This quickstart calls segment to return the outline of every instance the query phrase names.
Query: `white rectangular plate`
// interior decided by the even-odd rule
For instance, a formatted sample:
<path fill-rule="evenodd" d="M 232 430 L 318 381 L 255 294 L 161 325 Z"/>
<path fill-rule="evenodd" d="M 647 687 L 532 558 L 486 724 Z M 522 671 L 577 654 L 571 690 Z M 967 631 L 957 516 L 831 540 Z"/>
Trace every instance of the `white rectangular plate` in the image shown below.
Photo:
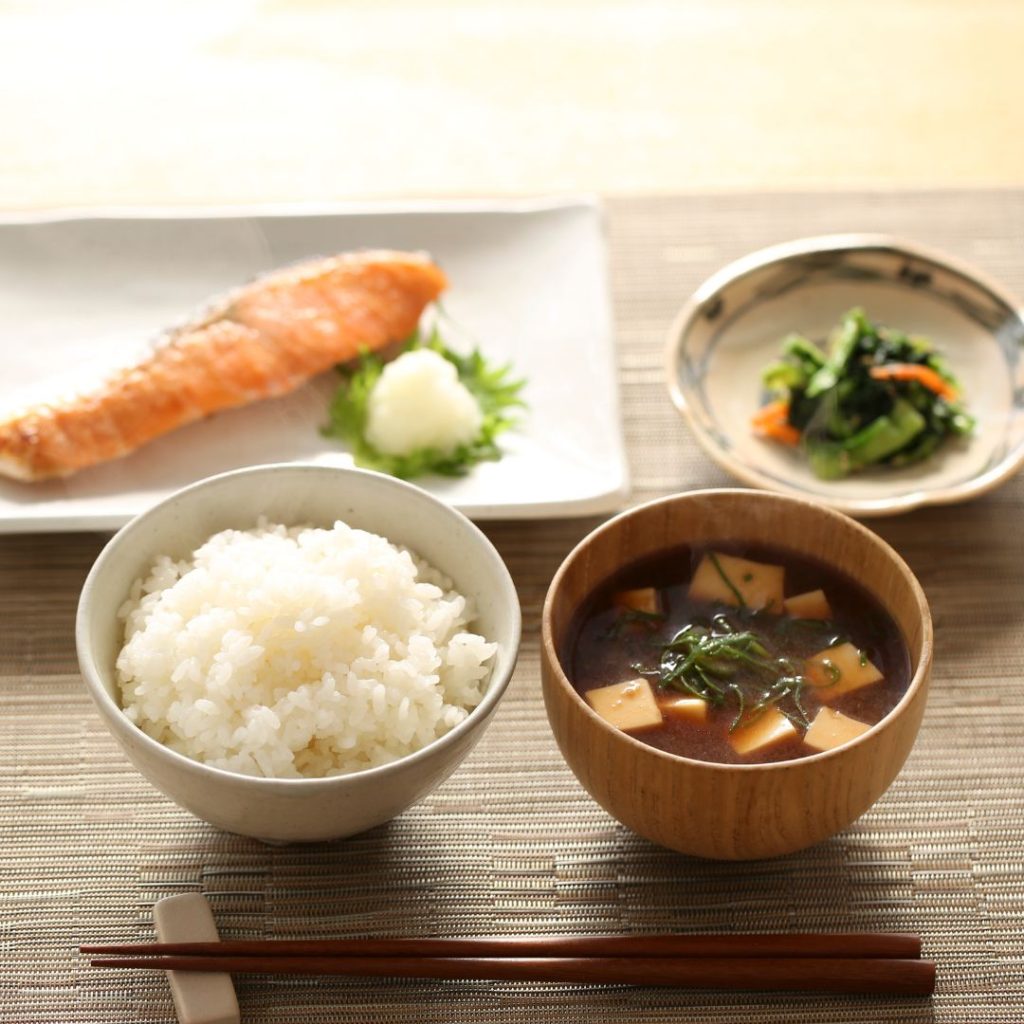
<path fill-rule="evenodd" d="M 264 271 L 310 257 L 361 248 L 428 250 L 446 271 L 451 285 L 441 301 L 448 316 L 496 362 L 509 362 L 526 381 L 523 424 L 503 437 L 504 459 L 475 467 L 464 479 L 424 478 L 415 481 L 476 519 L 562 517 L 606 512 L 619 507 L 629 491 L 621 426 L 601 212 L 590 200 L 432 203 L 308 211 L 146 211 L 142 214 L 27 219 L 0 224 L 0 350 L 3 356 L 0 409 L 65 391 L 82 372 L 121 365 L 164 329 L 188 317 L 212 297 Z M 66 480 L 32 485 L 0 480 L 0 532 L 111 529 L 183 485 L 232 468 L 283 460 L 352 465 L 346 450 L 318 433 L 338 376 L 330 372 L 285 397 L 226 412 L 174 432 L 119 460 L 86 470 Z"/>

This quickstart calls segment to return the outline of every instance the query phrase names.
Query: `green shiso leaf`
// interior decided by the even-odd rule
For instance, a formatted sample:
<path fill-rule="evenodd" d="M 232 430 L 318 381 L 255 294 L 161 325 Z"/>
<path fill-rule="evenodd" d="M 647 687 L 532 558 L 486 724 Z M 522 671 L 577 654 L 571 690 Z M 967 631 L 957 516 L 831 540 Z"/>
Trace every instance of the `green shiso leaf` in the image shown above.
<path fill-rule="evenodd" d="M 367 440 L 366 433 L 370 396 L 383 371 L 384 362 L 371 352 L 361 352 L 356 368 L 342 366 L 338 368 L 344 379 L 330 402 L 327 423 L 322 432 L 324 436 L 342 441 L 350 447 L 356 465 L 408 479 L 431 473 L 452 477 L 464 476 L 476 463 L 501 459 L 502 451 L 498 444 L 498 437 L 517 422 L 518 411 L 526 406 L 520 394 L 526 382 L 512 376 L 511 365 L 491 365 L 476 346 L 466 356 L 450 348 L 442 338 L 439 327 L 435 324 L 426 337 L 418 330 L 401 349 L 402 353 L 418 349 L 429 349 L 439 354 L 455 367 L 459 379 L 476 400 L 482 414 L 481 429 L 471 443 L 461 445 L 451 452 L 442 452 L 432 448 L 422 448 L 405 455 L 392 455 L 380 452 Z"/>

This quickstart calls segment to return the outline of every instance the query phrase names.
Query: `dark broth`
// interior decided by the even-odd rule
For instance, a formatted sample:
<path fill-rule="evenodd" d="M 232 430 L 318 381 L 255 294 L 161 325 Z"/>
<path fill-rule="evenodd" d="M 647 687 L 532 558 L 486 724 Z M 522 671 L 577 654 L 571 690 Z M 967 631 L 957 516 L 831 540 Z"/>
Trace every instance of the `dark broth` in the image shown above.
<path fill-rule="evenodd" d="M 638 666 L 656 670 L 662 649 L 681 628 L 692 623 L 707 624 L 718 614 L 734 628 L 757 633 L 774 655 L 800 662 L 841 638 L 853 642 L 882 673 L 883 680 L 822 703 L 808 686 L 800 698 L 811 720 L 821 707 L 829 707 L 861 722 L 875 724 L 894 708 L 908 687 L 911 676 L 909 652 L 898 627 L 881 605 L 855 581 L 820 563 L 786 551 L 756 544 L 715 544 L 713 551 L 785 567 L 785 597 L 823 588 L 833 613 L 829 621 L 804 620 L 690 599 L 687 592 L 695 568 L 708 549 L 680 547 L 627 567 L 598 587 L 575 617 L 560 655 L 570 680 L 580 693 L 639 677 Z M 695 759 L 723 763 L 762 763 L 790 760 L 817 753 L 799 737 L 746 755 L 739 755 L 728 742 L 737 714 L 735 703 L 722 706 L 708 705 L 706 722 L 700 723 L 665 716 L 663 725 L 629 734 L 661 750 Z M 664 620 L 635 615 L 614 604 L 621 591 L 654 586 L 659 592 Z M 662 688 L 654 675 L 647 677 L 658 696 L 690 694 Z"/>

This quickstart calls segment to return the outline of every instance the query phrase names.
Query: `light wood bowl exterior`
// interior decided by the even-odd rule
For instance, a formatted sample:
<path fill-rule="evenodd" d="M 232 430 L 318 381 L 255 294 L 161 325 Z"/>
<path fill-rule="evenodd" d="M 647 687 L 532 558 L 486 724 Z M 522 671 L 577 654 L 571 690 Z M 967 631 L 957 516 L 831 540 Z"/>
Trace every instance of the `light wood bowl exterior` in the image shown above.
<path fill-rule="evenodd" d="M 743 860 L 776 856 L 800 850 L 839 832 L 867 810 L 891 784 L 912 749 L 925 707 L 932 656 L 932 624 L 925 596 L 913 573 L 893 549 L 866 528 L 843 515 L 809 501 L 748 490 L 694 491 L 645 504 L 614 518 L 590 534 L 566 558 L 551 583 L 542 613 L 542 681 L 549 722 L 566 761 L 590 795 L 619 821 L 657 843 L 688 854 L 714 859 Z M 558 656 L 581 602 L 618 568 L 683 543 L 700 545 L 728 540 L 768 543 L 822 561 L 848 575 L 874 594 L 900 627 L 909 649 L 912 677 L 908 691 L 890 714 L 857 740 L 836 750 L 792 761 L 760 765 L 729 765 L 692 760 L 660 751 L 611 726 L 592 711 L 567 680 Z"/>

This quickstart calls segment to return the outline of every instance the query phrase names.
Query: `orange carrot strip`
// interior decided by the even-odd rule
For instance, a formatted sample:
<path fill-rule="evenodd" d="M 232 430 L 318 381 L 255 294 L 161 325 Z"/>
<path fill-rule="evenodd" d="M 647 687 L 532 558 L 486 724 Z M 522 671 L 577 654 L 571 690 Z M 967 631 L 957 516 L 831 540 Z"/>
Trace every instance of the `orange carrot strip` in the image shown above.
<path fill-rule="evenodd" d="M 872 378 L 878 380 L 916 381 L 937 395 L 951 401 L 958 397 L 957 389 L 933 369 L 925 365 L 915 364 L 893 363 L 870 368 L 869 374 Z"/>
<path fill-rule="evenodd" d="M 785 421 L 788 416 L 789 406 L 788 400 L 780 399 L 769 403 L 757 410 L 752 418 L 752 422 L 755 426 L 763 423 L 774 422 L 781 420 Z"/>
<path fill-rule="evenodd" d="M 789 404 L 786 400 L 778 400 L 768 404 L 757 411 L 752 418 L 752 426 L 755 433 L 759 436 L 769 438 L 791 446 L 797 445 L 800 440 L 800 432 L 788 422 Z"/>
<path fill-rule="evenodd" d="M 769 422 L 764 424 L 755 425 L 755 432 L 760 436 L 766 437 L 789 446 L 795 446 L 799 444 L 801 437 L 799 430 L 786 422 Z"/>

